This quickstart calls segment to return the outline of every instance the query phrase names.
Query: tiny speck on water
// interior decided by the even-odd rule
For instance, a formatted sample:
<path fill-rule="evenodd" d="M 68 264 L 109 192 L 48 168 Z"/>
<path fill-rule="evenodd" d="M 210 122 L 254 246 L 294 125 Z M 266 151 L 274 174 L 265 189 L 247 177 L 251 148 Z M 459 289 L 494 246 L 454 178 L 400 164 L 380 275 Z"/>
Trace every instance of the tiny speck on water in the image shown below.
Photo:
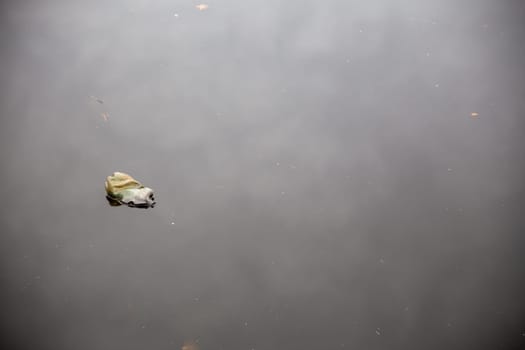
<path fill-rule="evenodd" d="M 210 7 L 206 4 L 201 4 L 194 6 L 200 11 L 204 11 L 208 9 Z"/>
<path fill-rule="evenodd" d="M 93 96 L 90 96 L 91 99 L 99 103 L 100 104 L 104 104 L 104 101 L 101 99 L 97 97 L 92 95 Z"/>

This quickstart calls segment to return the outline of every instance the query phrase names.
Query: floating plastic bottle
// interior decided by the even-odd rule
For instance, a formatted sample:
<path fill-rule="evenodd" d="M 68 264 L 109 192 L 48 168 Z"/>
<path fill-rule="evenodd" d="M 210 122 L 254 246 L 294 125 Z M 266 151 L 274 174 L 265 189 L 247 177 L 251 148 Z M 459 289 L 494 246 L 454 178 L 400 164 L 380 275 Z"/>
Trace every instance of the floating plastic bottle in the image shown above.
<path fill-rule="evenodd" d="M 128 174 L 120 172 L 116 172 L 106 178 L 105 187 L 107 195 L 106 197 L 110 205 L 114 206 L 125 205 L 132 207 L 147 208 L 155 206 L 154 194 L 152 189 L 144 186 Z"/>

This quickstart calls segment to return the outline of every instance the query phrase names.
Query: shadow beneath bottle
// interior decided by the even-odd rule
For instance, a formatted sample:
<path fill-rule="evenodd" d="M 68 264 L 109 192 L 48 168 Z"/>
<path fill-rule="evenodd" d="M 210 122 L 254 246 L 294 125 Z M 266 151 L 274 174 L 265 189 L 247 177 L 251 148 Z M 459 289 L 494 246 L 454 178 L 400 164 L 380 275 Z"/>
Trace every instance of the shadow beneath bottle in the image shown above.
<path fill-rule="evenodd" d="M 107 199 L 109 205 L 113 207 L 121 206 L 125 206 L 135 208 L 146 209 L 151 208 L 155 208 L 153 207 L 157 204 L 155 202 L 151 203 L 136 204 L 132 202 L 128 203 L 126 203 L 119 201 L 119 200 L 108 195 L 106 195 L 106 199 Z"/>

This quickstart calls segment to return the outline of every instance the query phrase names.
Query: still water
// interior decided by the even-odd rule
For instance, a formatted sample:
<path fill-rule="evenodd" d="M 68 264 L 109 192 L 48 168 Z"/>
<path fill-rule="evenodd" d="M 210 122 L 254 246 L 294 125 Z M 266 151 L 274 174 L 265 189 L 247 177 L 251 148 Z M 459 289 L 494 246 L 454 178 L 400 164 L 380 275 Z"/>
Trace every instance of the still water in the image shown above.
<path fill-rule="evenodd" d="M 184 344 L 195 349 L 510 349 L 525 346 L 523 177 L 524 56 L 523 3 L 516 1 L 278 1 L 274 0 L 222 1 L 52 1 L 2 2 L 1 132 L 0 147 L 3 208 L 0 214 L 2 337 L 10 349 L 181 349 Z M 115 171 L 127 172 L 155 191 L 157 206 L 147 210 L 110 206 L 105 199 L 104 179 Z"/>

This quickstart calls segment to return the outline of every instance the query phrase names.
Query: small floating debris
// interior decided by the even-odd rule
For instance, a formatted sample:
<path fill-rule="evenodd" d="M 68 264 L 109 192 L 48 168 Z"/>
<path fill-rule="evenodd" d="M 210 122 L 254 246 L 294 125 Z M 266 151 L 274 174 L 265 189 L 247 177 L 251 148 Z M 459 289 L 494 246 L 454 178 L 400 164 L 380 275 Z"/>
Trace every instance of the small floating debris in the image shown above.
<path fill-rule="evenodd" d="M 107 195 L 106 198 L 111 206 L 115 206 L 126 205 L 130 207 L 147 208 L 155 206 L 154 194 L 152 189 L 144 186 L 128 174 L 120 172 L 114 172 L 112 175 L 108 176 L 105 182 L 105 187 Z"/>
<path fill-rule="evenodd" d="M 471 118 L 475 118 L 474 119 L 479 117 L 479 113 L 475 112 L 471 112 L 473 113 L 470 113 Z"/>
<path fill-rule="evenodd" d="M 199 11 L 203 11 L 208 9 L 210 7 L 206 4 L 200 4 L 195 6 Z"/>
<path fill-rule="evenodd" d="M 91 98 L 92 99 L 100 104 L 104 104 L 104 101 L 101 99 L 95 96 L 90 96 Z"/>
<path fill-rule="evenodd" d="M 185 341 L 181 349 L 182 350 L 199 350 L 199 347 L 196 341 Z"/>

